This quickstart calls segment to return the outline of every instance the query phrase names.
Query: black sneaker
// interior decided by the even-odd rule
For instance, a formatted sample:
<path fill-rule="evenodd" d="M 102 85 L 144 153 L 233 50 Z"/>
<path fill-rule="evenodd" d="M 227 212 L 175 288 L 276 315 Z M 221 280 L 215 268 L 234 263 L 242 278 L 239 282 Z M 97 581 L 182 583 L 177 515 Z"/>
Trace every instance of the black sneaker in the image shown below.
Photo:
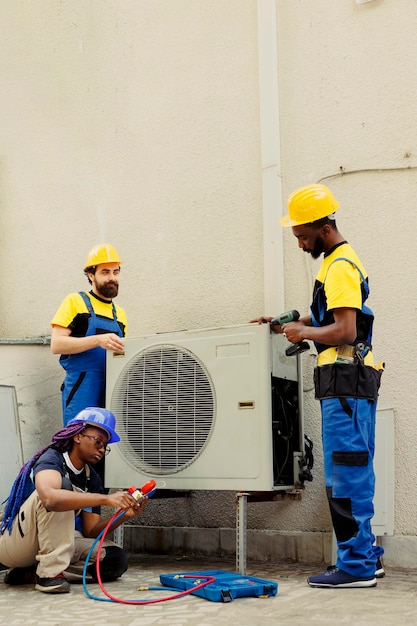
<path fill-rule="evenodd" d="M 24 568 L 15 568 L 9 569 L 6 573 L 4 577 L 4 583 L 9 585 L 14 586 L 29 584 L 35 584 L 35 576 L 36 566 L 32 566 Z"/>
<path fill-rule="evenodd" d="M 43 592 L 56 594 L 59 593 L 67 593 L 71 591 L 71 586 L 62 573 L 53 578 L 41 578 L 36 575 L 36 583 L 35 588 L 38 590 Z"/>

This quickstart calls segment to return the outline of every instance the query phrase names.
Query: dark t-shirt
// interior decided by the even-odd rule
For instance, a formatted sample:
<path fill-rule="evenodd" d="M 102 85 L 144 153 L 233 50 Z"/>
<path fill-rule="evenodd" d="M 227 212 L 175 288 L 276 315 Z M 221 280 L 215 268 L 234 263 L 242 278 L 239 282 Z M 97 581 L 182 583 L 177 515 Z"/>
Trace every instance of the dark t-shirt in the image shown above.
<path fill-rule="evenodd" d="M 91 493 L 104 493 L 103 487 L 100 477 L 91 465 L 89 465 L 90 471 L 90 477 L 88 478 L 85 469 L 79 474 L 75 474 L 71 469 L 67 467 L 63 454 L 57 450 L 49 447 L 39 458 L 35 463 L 33 467 L 33 479 L 39 471 L 46 470 L 54 470 L 59 472 L 62 477 L 62 488 L 68 490 L 73 490 L 72 486 Z M 87 507 L 82 510 L 95 513 L 100 514 L 100 506 L 95 507 Z"/>

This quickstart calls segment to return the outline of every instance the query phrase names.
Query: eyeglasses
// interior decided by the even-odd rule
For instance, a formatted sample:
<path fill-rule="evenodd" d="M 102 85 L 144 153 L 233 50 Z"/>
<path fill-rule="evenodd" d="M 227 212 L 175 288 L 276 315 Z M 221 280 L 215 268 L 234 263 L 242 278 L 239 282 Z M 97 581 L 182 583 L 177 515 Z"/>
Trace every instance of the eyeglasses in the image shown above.
<path fill-rule="evenodd" d="M 104 441 L 99 438 L 95 437 L 91 435 L 83 434 L 81 432 L 81 436 L 87 437 L 91 439 L 94 443 L 97 449 L 99 450 L 103 447 L 105 451 L 105 455 L 108 455 L 110 453 L 111 449 Z"/>

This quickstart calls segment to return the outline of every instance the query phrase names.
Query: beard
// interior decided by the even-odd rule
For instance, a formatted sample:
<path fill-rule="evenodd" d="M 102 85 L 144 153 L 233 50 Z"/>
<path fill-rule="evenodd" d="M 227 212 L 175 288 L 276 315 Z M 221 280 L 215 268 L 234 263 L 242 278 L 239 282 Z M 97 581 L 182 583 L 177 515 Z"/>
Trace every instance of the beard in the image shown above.
<path fill-rule="evenodd" d="M 96 284 L 96 289 L 98 294 L 104 298 L 109 299 L 115 298 L 118 294 L 118 291 L 119 287 L 118 283 L 112 282 L 111 282 L 104 284 L 100 285 Z"/>
<path fill-rule="evenodd" d="M 310 253 L 313 259 L 318 259 L 320 256 L 324 251 L 324 242 L 323 238 L 319 235 L 318 234 L 314 243 L 314 247 L 311 251 Z"/>

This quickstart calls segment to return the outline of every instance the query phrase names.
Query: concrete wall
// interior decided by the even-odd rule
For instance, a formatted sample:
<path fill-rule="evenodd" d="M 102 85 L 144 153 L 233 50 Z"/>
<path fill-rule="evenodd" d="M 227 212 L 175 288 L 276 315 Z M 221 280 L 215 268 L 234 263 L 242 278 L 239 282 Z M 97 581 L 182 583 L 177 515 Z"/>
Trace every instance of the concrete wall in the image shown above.
<path fill-rule="evenodd" d="M 19 345 L 9 342 L 48 335 L 50 319 L 66 293 L 88 287 L 82 272 L 88 248 L 105 239 L 114 244 L 124 260 L 119 301 L 128 311 L 130 336 L 180 329 L 243 323 L 265 311 L 264 262 L 270 231 L 264 231 L 267 162 L 263 159 L 262 112 L 260 105 L 260 49 L 266 37 L 257 14 L 268 13 L 267 27 L 276 26 L 277 44 L 269 60 L 276 71 L 279 124 L 277 175 L 282 183 L 282 201 L 297 186 L 321 180 L 330 186 L 342 205 L 337 217 L 340 230 L 355 247 L 371 277 L 371 305 L 375 312 L 375 357 L 387 362 L 380 399 L 394 408 L 396 460 L 395 539 L 417 535 L 417 483 L 411 479 L 417 472 L 414 398 L 416 329 L 412 322 L 417 303 L 414 274 L 416 217 L 415 204 L 417 157 L 415 110 L 416 81 L 415 76 L 417 5 L 411 0 L 379 0 L 360 6 L 353 0 L 275 0 L 197 0 L 109 1 L 5 0 L 1 6 L 0 55 L 2 61 L 0 111 L 4 123 L 0 129 L 0 259 L 2 275 L 0 330 L 0 384 L 16 385 L 25 457 L 30 455 L 60 427 L 60 367 L 47 346 Z M 314 357 L 304 355 L 306 432 L 315 442 L 315 477 L 300 500 L 250 506 L 247 525 L 251 530 L 308 533 L 329 532 L 331 527 L 323 488 L 319 411 L 310 388 Z M 142 524 L 152 527 L 234 527 L 234 493 L 195 493 L 182 504 L 156 500 L 143 517 Z M 283 233 L 284 281 L 279 287 L 286 307 L 307 311 L 316 264 L 299 251 L 290 231 Z"/>

